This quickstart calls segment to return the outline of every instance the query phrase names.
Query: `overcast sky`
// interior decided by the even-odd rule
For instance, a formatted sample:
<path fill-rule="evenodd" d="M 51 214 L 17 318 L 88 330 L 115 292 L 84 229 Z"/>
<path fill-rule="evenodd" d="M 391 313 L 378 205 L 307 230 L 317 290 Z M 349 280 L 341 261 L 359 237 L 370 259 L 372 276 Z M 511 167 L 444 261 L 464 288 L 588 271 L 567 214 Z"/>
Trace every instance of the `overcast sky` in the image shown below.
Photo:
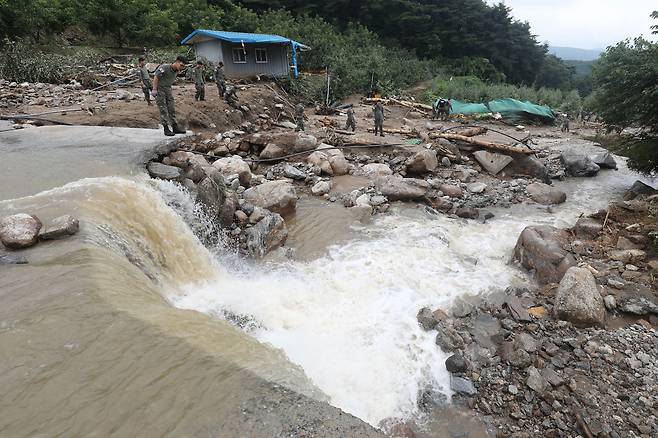
<path fill-rule="evenodd" d="M 567 46 L 588 49 L 603 48 L 626 38 L 642 35 L 655 39 L 655 35 L 651 36 L 650 26 L 655 23 L 650 17 L 651 12 L 658 9 L 658 0 L 504 0 L 505 4 L 513 9 L 513 15 L 520 20 L 529 22 L 533 33 L 537 35 L 540 42 L 547 42 L 555 46 Z M 498 3 L 498 0 L 488 0 L 489 3 Z"/>

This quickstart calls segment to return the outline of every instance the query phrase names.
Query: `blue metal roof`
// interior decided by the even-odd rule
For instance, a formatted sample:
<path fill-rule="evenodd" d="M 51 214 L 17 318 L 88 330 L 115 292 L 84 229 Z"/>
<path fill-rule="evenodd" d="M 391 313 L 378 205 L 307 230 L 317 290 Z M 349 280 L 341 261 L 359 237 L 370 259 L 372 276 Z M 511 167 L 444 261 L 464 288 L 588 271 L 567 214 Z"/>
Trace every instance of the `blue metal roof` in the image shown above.
<path fill-rule="evenodd" d="M 233 43 L 242 44 L 242 43 L 249 44 L 291 44 L 302 49 L 308 49 L 308 47 L 302 44 L 290 39 L 276 35 L 259 34 L 209 30 L 199 29 L 194 31 L 180 42 L 183 44 L 187 44 L 196 36 L 204 36 Z"/>

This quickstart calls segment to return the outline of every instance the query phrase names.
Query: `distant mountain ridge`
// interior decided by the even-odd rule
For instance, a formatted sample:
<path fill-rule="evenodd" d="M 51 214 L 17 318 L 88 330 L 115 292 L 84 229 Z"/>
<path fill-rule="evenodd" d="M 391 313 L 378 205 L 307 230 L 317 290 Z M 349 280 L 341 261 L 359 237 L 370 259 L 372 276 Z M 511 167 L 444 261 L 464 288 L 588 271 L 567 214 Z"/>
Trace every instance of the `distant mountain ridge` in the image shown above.
<path fill-rule="evenodd" d="M 554 55 L 564 60 L 589 61 L 593 61 L 599 58 L 600 54 L 604 51 L 601 49 L 584 49 L 569 47 L 553 46 L 549 46 L 549 53 Z"/>

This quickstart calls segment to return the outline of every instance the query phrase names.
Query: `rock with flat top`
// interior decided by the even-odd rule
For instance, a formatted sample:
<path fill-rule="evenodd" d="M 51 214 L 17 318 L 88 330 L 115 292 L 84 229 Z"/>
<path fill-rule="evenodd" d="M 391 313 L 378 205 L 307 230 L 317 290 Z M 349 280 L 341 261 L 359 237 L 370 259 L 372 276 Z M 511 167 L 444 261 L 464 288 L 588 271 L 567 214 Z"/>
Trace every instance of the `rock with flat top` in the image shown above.
<path fill-rule="evenodd" d="M 310 151 L 316 148 L 318 144 L 317 139 L 313 136 L 303 133 L 285 133 L 274 136 L 265 137 L 269 141 L 263 150 L 260 154 L 260 159 L 267 159 L 278 158 L 295 153 L 301 152 Z M 253 135 L 247 141 L 252 144 L 256 141 Z"/>
<path fill-rule="evenodd" d="M 423 198 L 427 193 L 431 185 L 424 180 L 409 178 L 403 178 L 390 175 L 392 176 L 381 177 L 376 180 L 376 186 L 379 191 L 391 201 L 401 200 L 402 201 L 413 200 Z"/>
<path fill-rule="evenodd" d="M 151 177 L 166 180 L 180 180 L 182 177 L 182 170 L 178 167 L 172 166 L 156 162 L 150 162 L 147 167 L 148 172 Z"/>
<path fill-rule="evenodd" d="M 38 237 L 42 240 L 49 240 L 62 239 L 75 234 L 79 231 L 79 220 L 69 215 L 61 216 L 54 219 L 44 228 L 40 232 Z"/>
<path fill-rule="evenodd" d="M 30 247 L 37 243 L 39 232 L 42 226 L 41 222 L 36 216 L 24 213 L 20 213 L 5 217 L 0 222 L 0 241 L 7 249 L 16 250 Z"/>
<path fill-rule="evenodd" d="M 567 197 L 564 192 L 544 183 L 532 183 L 527 186 L 527 191 L 530 198 L 537 203 L 545 205 L 554 205 L 564 203 Z"/>
<path fill-rule="evenodd" d="M 473 153 L 474 157 L 483 168 L 493 175 L 497 175 L 501 171 L 514 160 L 509 156 L 497 153 L 493 153 L 488 151 L 481 150 Z"/>
<path fill-rule="evenodd" d="M 608 152 L 601 153 L 590 156 L 591 161 L 593 162 L 601 168 L 608 169 L 617 169 L 617 165 L 616 161 L 612 155 Z"/>
<path fill-rule="evenodd" d="M 562 278 L 569 268 L 576 265 L 576 260 L 565 248 L 571 239 L 569 232 L 550 226 L 529 226 L 524 229 L 518 239 L 514 252 L 514 256 L 526 269 L 535 269 L 538 281 L 543 284 L 560 282 Z"/>
<path fill-rule="evenodd" d="M 363 171 L 365 176 L 372 177 L 376 177 L 392 175 L 392 170 L 388 165 L 380 163 L 371 163 L 363 166 Z"/>
<path fill-rule="evenodd" d="M 603 225 L 598 220 L 591 218 L 581 217 L 576 223 L 574 228 L 574 232 L 578 238 L 583 239 L 590 240 L 596 238 L 603 229 Z"/>
<path fill-rule="evenodd" d="M 246 190 L 243 196 L 248 203 L 284 215 L 294 212 L 296 207 L 297 195 L 293 185 L 289 181 L 283 180 L 277 180 L 264 183 Z"/>
<path fill-rule="evenodd" d="M 579 327 L 587 327 L 595 325 L 602 325 L 605 318 L 605 305 L 593 275 L 589 270 L 573 266 L 569 269 L 560 282 L 555 295 L 554 316 L 556 319 L 568 321 Z"/>

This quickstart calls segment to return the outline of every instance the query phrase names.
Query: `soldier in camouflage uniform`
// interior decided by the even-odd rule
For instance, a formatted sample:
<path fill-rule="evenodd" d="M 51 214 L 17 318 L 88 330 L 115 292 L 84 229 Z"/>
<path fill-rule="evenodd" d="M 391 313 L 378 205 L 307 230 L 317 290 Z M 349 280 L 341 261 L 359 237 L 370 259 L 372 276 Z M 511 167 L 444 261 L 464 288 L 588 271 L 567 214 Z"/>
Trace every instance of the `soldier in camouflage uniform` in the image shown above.
<path fill-rule="evenodd" d="M 232 86 L 228 87 L 224 95 L 225 101 L 232 107 L 239 110 L 239 106 L 237 94 L 236 95 L 237 90 L 235 86 Z"/>
<path fill-rule="evenodd" d="M 187 61 L 183 56 L 178 56 L 173 64 L 162 64 L 156 70 L 152 88 L 151 94 L 155 99 L 159 109 L 161 122 L 164 128 L 164 134 L 167 136 L 172 136 L 176 134 L 184 134 L 186 131 L 179 128 L 177 124 L 174 99 L 172 91 L 172 86 L 176 79 L 178 73 L 184 69 Z"/>
<path fill-rule="evenodd" d="M 305 130 L 304 119 L 304 106 L 300 103 L 296 105 L 295 110 L 295 116 L 297 127 L 296 126 L 296 131 L 303 131 Z"/>
<path fill-rule="evenodd" d="M 139 61 L 139 66 L 138 70 L 140 81 L 142 85 L 142 89 L 147 103 L 150 107 L 151 103 L 150 93 L 151 89 L 151 83 L 150 76 L 148 70 L 145 65 L 145 58 L 140 56 Z"/>
<path fill-rule="evenodd" d="M 223 98 L 226 91 L 226 83 L 224 69 L 223 70 L 224 65 L 222 61 L 219 61 L 214 71 L 214 75 L 220 98 Z"/>
<path fill-rule="evenodd" d="M 373 112 L 375 128 L 375 136 L 379 132 L 381 137 L 384 137 L 383 128 L 384 114 L 384 110 L 383 106 L 381 102 L 377 101 L 373 107 Z"/>
<path fill-rule="evenodd" d="M 205 101 L 205 83 L 203 63 L 201 60 L 198 60 L 195 68 L 193 72 L 193 76 L 195 84 L 195 91 L 196 89 L 195 98 L 196 101 Z"/>
<path fill-rule="evenodd" d="M 351 106 L 347 111 L 347 121 L 345 129 L 347 130 L 350 129 L 354 132 L 356 128 L 356 122 L 353 108 Z"/>

